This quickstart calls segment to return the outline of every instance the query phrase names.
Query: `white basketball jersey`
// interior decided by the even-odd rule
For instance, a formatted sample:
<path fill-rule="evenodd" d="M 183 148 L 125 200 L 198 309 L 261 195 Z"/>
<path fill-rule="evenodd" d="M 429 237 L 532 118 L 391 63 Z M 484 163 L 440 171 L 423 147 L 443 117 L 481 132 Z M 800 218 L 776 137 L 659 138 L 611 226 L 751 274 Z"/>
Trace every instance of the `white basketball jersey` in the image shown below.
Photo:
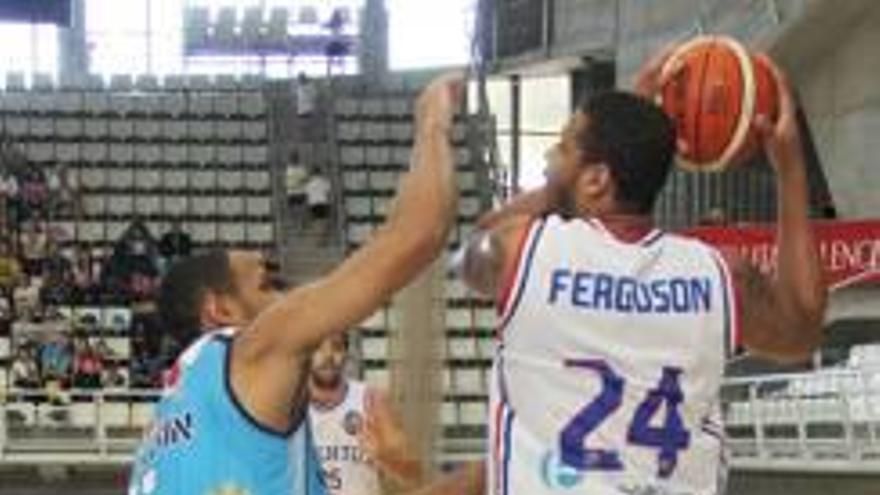
<path fill-rule="evenodd" d="M 378 495 L 382 493 L 379 477 L 375 468 L 360 447 L 358 436 L 363 426 L 365 417 L 364 402 L 366 387 L 364 383 L 348 380 L 345 399 L 335 407 L 327 409 L 313 403 L 310 408 L 310 416 L 313 428 L 314 442 L 321 462 L 327 489 L 329 495 Z"/>
<path fill-rule="evenodd" d="M 553 216 L 534 222 L 524 240 L 514 280 L 499 302 L 501 320 L 491 396 L 489 481 L 492 495 L 591 494 L 713 495 L 722 492 L 725 478 L 723 440 L 718 398 L 724 363 L 735 339 L 733 289 L 726 266 L 718 252 L 703 243 L 656 230 L 636 244 L 617 240 L 599 221 L 566 220 Z"/>

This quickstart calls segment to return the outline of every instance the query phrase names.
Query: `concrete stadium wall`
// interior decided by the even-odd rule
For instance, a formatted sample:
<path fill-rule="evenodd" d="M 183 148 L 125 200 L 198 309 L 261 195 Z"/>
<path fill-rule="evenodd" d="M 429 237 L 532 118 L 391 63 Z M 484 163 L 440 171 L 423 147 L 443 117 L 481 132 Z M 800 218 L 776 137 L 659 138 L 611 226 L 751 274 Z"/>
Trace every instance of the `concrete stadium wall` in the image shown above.
<path fill-rule="evenodd" d="M 849 0 L 842 2 L 815 0 L 747 0 L 735 3 L 718 0 L 667 0 L 649 7 L 644 0 L 621 0 L 618 25 L 617 65 L 619 85 L 626 87 L 643 61 L 667 42 L 683 39 L 700 32 L 733 34 L 752 46 L 769 52 L 787 71 L 800 93 L 803 105 L 812 129 L 816 146 L 840 215 L 844 218 L 880 218 L 880 158 L 874 144 L 880 139 L 880 56 L 876 53 L 880 42 L 880 2 L 872 0 Z"/>
<path fill-rule="evenodd" d="M 800 59 L 794 60 L 789 69 L 798 88 L 813 132 L 819 154 L 840 214 L 847 218 L 880 218 L 880 141 L 880 55 L 877 51 L 880 46 L 880 1 L 868 14 L 833 32 L 820 32 L 816 34 L 834 39 L 828 49 L 813 56 L 806 54 Z"/>

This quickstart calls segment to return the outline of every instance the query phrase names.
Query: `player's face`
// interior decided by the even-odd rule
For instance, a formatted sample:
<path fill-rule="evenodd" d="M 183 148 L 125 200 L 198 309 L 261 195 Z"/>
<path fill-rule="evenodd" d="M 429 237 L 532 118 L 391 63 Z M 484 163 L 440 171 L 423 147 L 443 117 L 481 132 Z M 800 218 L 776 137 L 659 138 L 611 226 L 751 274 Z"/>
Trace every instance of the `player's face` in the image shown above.
<path fill-rule="evenodd" d="M 343 374 L 347 352 L 345 340 L 345 336 L 334 336 L 323 341 L 312 357 L 312 378 L 313 384 L 321 388 L 330 389 L 336 388 L 342 384 Z"/>
<path fill-rule="evenodd" d="M 581 170 L 582 154 L 577 141 L 577 136 L 584 132 L 589 118 L 578 110 L 572 116 L 563 129 L 559 142 L 546 153 L 547 166 L 545 170 L 546 183 L 554 204 L 554 209 L 562 215 L 570 216 L 575 214 L 575 192 L 577 179 Z"/>
<path fill-rule="evenodd" d="M 267 269 L 266 259 L 260 253 L 245 251 L 234 251 L 229 254 L 230 265 L 235 284 L 236 291 L 234 299 L 245 322 L 251 322 L 259 313 L 278 300 L 281 295 L 274 280 L 275 274 Z"/>

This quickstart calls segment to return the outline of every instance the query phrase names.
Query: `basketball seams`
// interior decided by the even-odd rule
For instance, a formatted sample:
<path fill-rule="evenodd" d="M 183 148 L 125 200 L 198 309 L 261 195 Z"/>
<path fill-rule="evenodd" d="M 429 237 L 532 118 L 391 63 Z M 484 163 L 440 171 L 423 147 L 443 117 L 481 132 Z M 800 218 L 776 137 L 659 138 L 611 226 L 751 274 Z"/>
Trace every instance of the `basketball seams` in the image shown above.
<path fill-rule="evenodd" d="M 700 66 L 699 82 L 697 86 L 697 98 L 698 104 L 696 108 L 694 120 L 694 138 L 695 148 L 694 153 L 698 156 L 700 155 L 703 147 L 703 140 L 705 136 L 702 126 L 704 125 L 703 118 L 706 113 L 704 107 L 707 99 L 705 93 L 706 80 L 710 71 L 710 63 L 712 63 L 712 54 L 715 43 L 715 39 L 710 39 L 707 47 L 701 54 L 703 59 Z"/>
<path fill-rule="evenodd" d="M 743 85 L 741 109 L 737 128 L 729 145 L 719 160 L 712 164 L 708 170 L 719 170 L 729 163 L 736 155 L 744 145 L 748 137 L 750 128 L 755 116 L 756 92 L 755 70 L 750 55 L 744 47 L 733 39 L 726 37 L 719 37 L 718 40 L 732 50 L 739 60 Z"/>

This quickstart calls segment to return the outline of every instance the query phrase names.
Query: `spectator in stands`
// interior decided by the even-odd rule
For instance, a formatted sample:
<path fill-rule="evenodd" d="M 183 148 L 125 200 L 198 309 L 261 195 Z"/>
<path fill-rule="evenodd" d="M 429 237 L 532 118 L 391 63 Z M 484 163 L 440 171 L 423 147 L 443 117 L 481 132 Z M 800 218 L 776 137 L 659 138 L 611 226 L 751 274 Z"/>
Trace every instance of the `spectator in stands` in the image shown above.
<path fill-rule="evenodd" d="M 172 354 L 166 357 L 163 352 L 161 335 L 156 327 L 157 323 L 154 315 L 137 315 L 132 322 L 131 341 L 130 376 L 131 386 L 151 388 L 161 385 L 161 375 L 168 361 L 174 358 L 177 354 Z"/>
<path fill-rule="evenodd" d="M 57 382 L 59 387 L 63 387 L 69 383 L 73 361 L 73 353 L 69 342 L 65 334 L 59 332 L 50 336 L 40 349 L 40 365 L 44 384 L 48 387 L 54 387 L 51 382 Z"/>
<path fill-rule="evenodd" d="M 97 299 L 97 297 L 91 273 L 91 261 L 87 252 L 79 248 L 74 248 L 71 269 L 71 285 L 70 304 L 94 304 Z"/>
<path fill-rule="evenodd" d="M 48 199 L 52 207 L 51 209 L 55 211 L 60 198 L 61 186 L 61 179 L 59 173 L 59 165 L 46 167 L 44 170 L 46 188 L 48 195 Z"/>
<path fill-rule="evenodd" d="M 305 186 L 310 217 L 311 221 L 317 224 L 322 238 L 322 242 L 326 242 L 329 233 L 330 225 L 330 198 L 331 186 L 329 181 L 316 167 Z"/>
<path fill-rule="evenodd" d="M 40 293 L 43 285 L 41 277 L 36 277 L 24 276 L 20 284 L 13 289 L 13 305 L 17 318 L 27 318 L 28 315 L 34 315 L 37 311 L 39 307 L 40 297 Z"/>
<path fill-rule="evenodd" d="M 0 174 L 0 231 L 6 231 L 12 223 L 10 217 L 11 210 L 10 206 L 17 196 L 18 192 L 18 187 L 16 177 L 5 168 Z"/>
<path fill-rule="evenodd" d="M 290 215 L 299 229 L 304 226 L 306 198 L 306 185 L 309 179 L 309 173 L 305 166 L 301 163 L 298 152 L 294 150 L 290 154 L 285 176 L 285 183 Z"/>
<path fill-rule="evenodd" d="M 120 304 L 132 301 L 142 301 L 150 299 L 158 283 L 159 271 L 159 250 L 156 242 L 144 223 L 140 220 L 134 220 L 114 247 L 113 252 L 104 269 L 101 279 L 102 290 L 108 303 Z"/>
<path fill-rule="evenodd" d="M 74 374 L 73 379 L 74 387 L 79 388 L 99 388 L 102 384 L 102 375 L 104 370 L 103 363 L 103 357 L 99 351 L 93 347 L 87 338 L 81 338 L 75 341 L 74 348 L 75 357 L 74 362 Z"/>
<path fill-rule="evenodd" d="M 311 115 L 315 109 L 317 97 L 317 89 L 308 76 L 301 71 L 297 77 L 296 92 L 297 113 L 301 117 L 306 117 Z"/>
<path fill-rule="evenodd" d="M 343 31 L 349 23 L 348 11 L 342 8 L 337 8 L 333 10 L 330 18 L 325 26 L 330 32 L 330 38 L 325 47 L 325 54 L 327 58 L 328 68 L 328 73 L 332 72 L 333 68 L 344 69 L 344 61 L 346 56 L 350 54 L 351 50 L 351 42 L 344 36 Z"/>
<path fill-rule="evenodd" d="M 22 214 L 22 220 L 32 219 L 40 217 L 44 211 L 44 206 L 48 198 L 48 190 L 45 177 L 41 169 L 31 164 L 26 167 L 20 182 L 20 195 L 23 207 Z"/>
<path fill-rule="evenodd" d="M 62 305 L 69 302 L 72 289 L 72 266 L 70 261 L 50 238 L 48 250 L 49 254 L 44 263 L 44 271 L 45 281 L 44 286 L 41 292 L 41 300 L 44 305 Z"/>
<path fill-rule="evenodd" d="M 6 237 L 0 240 L 0 295 L 7 296 L 11 295 L 13 288 L 18 284 L 21 279 L 22 273 L 21 266 L 16 256 L 11 243 Z"/>
<path fill-rule="evenodd" d="M 48 240 L 44 225 L 39 221 L 30 221 L 25 224 L 20 240 L 21 246 L 20 252 L 24 259 L 24 272 L 30 276 L 41 276 L 43 269 L 43 264 L 47 256 Z"/>
<path fill-rule="evenodd" d="M 38 388 L 41 384 L 39 369 L 37 364 L 35 346 L 31 341 L 23 341 L 17 350 L 11 368 L 11 382 L 14 387 L 21 388 Z"/>
<path fill-rule="evenodd" d="M 128 384 L 125 375 L 117 362 L 104 358 L 106 363 L 104 366 L 104 372 L 102 378 L 102 383 L 105 388 L 113 388 L 126 387 Z"/>
<path fill-rule="evenodd" d="M 10 297 L 4 293 L 0 293 L 0 336 L 5 336 L 9 334 L 14 316 Z"/>
<path fill-rule="evenodd" d="M 177 219 L 172 219 L 169 231 L 164 234 L 160 240 L 158 249 L 166 265 L 176 260 L 190 256 L 192 251 L 192 239 L 190 235 L 183 230 L 181 222 Z"/>
<path fill-rule="evenodd" d="M 4 214 L 3 223 L 6 228 L 14 225 L 18 222 L 20 215 L 19 211 L 20 205 L 20 187 L 18 179 L 14 173 L 7 169 L 0 180 L 0 194 L 2 194 L 2 201 L 4 208 Z"/>

